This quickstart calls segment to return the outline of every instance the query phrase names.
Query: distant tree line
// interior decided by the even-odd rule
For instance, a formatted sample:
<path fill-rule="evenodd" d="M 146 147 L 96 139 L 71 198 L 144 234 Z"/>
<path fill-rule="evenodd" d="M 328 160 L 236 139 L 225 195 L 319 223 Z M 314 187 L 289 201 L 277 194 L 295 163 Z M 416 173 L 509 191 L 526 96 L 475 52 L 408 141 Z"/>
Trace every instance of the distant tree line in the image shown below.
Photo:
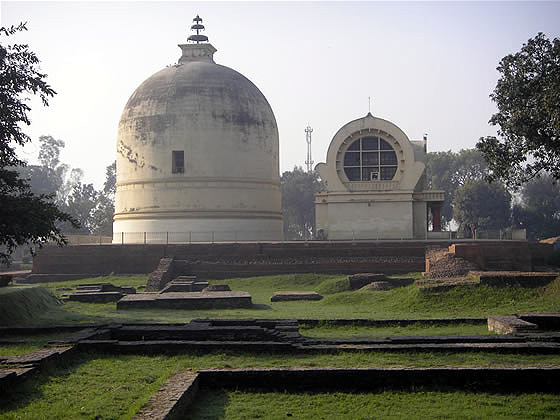
<path fill-rule="evenodd" d="M 427 166 L 427 174 L 428 188 L 445 191 L 445 200 L 442 210 L 442 224 L 448 226 L 452 220 L 458 225 L 458 229 L 464 232 L 466 236 L 472 236 L 479 230 L 496 230 L 510 227 L 527 229 L 528 238 L 535 240 L 560 235 L 560 186 L 552 175 L 546 173 L 540 174 L 529 181 L 518 192 L 514 189 L 508 189 L 501 180 L 494 178 L 491 182 L 487 182 L 490 170 L 482 153 L 476 149 L 467 149 L 456 152 L 449 151 L 428 153 Z"/>
<path fill-rule="evenodd" d="M 285 171 L 281 177 L 282 208 L 284 227 L 284 238 L 288 240 L 307 239 L 313 239 L 315 231 L 315 194 L 323 189 L 323 184 L 320 180 L 317 172 L 313 171 L 309 172 L 305 172 L 301 167 L 296 167 L 291 171 Z"/>
<path fill-rule="evenodd" d="M 445 201 L 442 207 L 442 226 L 450 229 L 452 222 L 465 237 L 472 237 L 482 230 L 502 230 L 508 228 L 526 228 L 528 239 L 537 240 L 560 235 L 560 186 L 552 175 L 545 173 L 535 177 L 524 185 L 520 191 L 516 192 L 497 179 L 487 181 L 490 169 L 481 151 L 475 149 L 465 149 L 458 152 L 428 152 L 426 170 L 428 189 L 445 191 Z M 307 172 L 296 166 L 292 171 L 286 171 L 281 175 L 282 208 L 284 219 L 284 233 L 286 239 L 309 239 L 315 236 L 315 194 L 325 187 L 315 171 Z"/>
<path fill-rule="evenodd" d="M 92 183 L 83 183 L 83 170 L 79 168 L 72 168 L 67 164 L 60 161 L 60 153 L 65 146 L 65 142 L 47 135 L 39 136 L 39 164 L 22 166 L 17 168 L 21 178 L 28 180 L 32 192 L 37 195 L 44 194 L 53 194 L 53 201 L 59 209 L 68 214 L 81 225 L 76 229 L 70 222 L 64 222 L 60 224 L 61 232 L 67 234 L 81 234 L 112 235 L 112 226 L 114 210 L 114 199 L 116 179 L 116 163 L 114 162 L 106 168 L 106 179 L 102 189 L 96 190 Z"/>

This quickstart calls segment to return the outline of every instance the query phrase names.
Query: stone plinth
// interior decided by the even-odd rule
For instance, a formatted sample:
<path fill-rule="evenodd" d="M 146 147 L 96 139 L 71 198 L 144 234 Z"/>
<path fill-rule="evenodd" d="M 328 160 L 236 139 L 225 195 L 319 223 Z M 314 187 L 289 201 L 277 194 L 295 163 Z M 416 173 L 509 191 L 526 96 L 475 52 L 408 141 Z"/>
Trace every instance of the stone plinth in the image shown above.
<path fill-rule="evenodd" d="M 123 293 L 119 292 L 86 292 L 82 293 L 73 293 L 68 295 L 67 298 L 68 301 L 75 301 L 89 303 L 104 303 L 115 302 L 123 297 Z"/>
<path fill-rule="evenodd" d="M 359 273 L 355 274 L 349 276 L 348 278 L 351 290 L 356 290 L 361 288 L 373 282 L 387 281 L 387 278 L 385 274 L 369 273 Z"/>
<path fill-rule="evenodd" d="M 458 257 L 463 258 L 476 264 L 483 270 L 506 270 L 531 271 L 533 268 L 531 257 L 531 251 L 528 243 L 521 241 L 511 241 L 498 244 L 491 243 L 487 244 L 475 243 L 460 243 L 449 245 L 449 252 Z"/>
<path fill-rule="evenodd" d="M 121 286 L 116 286 L 110 283 L 90 283 L 88 284 L 77 285 L 76 292 L 120 292 L 124 294 L 131 294 L 136 293 L 135 287 Z"/>
<path fill-rule="evenodd" d="M 70 294 L 63 296 L 70 301 L 76 301 L 90 303 L 102 303 L 115 302 L 122 298 L 125 294 L 135 294 L 136 292 L 135 288 L 131 287 L 124 287 L 116 286 L 110 283 L 93 283 L 89 284 L 85 284 L 79 285 L 75 291 Z"/>
<path fill-rule="evenodd" d="M 183 292 L 199 292 L 203 290 L 208 287 L 209 283 L 206 281 L 196 282 L 198 281 L 192 281 L 174 280 L 171 282 L 158 293 Z"/>
<path fill-rule="evenodd" d="M 519 286 L 528 288 L 545 286 L 556 279 L 560 274 L 556 272 L 527 272 L 505 271 L 490 271 L 486 272 L 478 271 L 469 271 L 469 277 L 479 280 L 480 284 L 498 287 L 509 286 Z"/>
<path fill-rule="evenodd" d="M 389 290 L 395 287 L 390 283 L 386 281 L 377 281 L 368 284 L 361 289 L 375 291 L 380 291 Z"/>
<path fill-rule="evenodd" d="M 525 332 L 529 332 L 534 331 L 538 329 L 538 325 L 522 320 L 516 316 L 512 315 L 510 316 L 492 316 L 488 317 L 488 327 L 489 331 L 493 331 L 499 334 L 507 334 Z"/>
<path fill-rule="evenodd" d="M 241 291 L 232 291 L 228 292 L 212 292 L 208 293 L 196 292 L 173 292 L 160 294 L 158 293 L 143 293 L 125 296 L 117 302 L 117 309 L 184 309 L 188 310 L 201 309 L 219 309 L 250 308 L 252 304 L 251 296 L 247 292 Z"/>
<path fill-rule="evenodd" d="M 287 292 L 275 292 L 271 298 L 271 302 L 292 301 L 298 301 L 302 300 L 307 301 L 313 301 L 322 300 L 323 296 L 313 291 L 297 292 L 285 291 Z"/>

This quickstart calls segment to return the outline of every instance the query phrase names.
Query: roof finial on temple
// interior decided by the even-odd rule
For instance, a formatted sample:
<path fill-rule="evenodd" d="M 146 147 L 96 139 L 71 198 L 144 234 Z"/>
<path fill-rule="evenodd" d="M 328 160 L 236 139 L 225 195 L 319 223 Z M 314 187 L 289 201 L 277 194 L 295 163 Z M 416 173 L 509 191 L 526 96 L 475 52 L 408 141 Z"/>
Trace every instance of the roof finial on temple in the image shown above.
<path fill-rule="evenodd" d="M 191 30 L 195 30 L 197 34 L 190 35 L 186 41 L 195 42 L 198 44 L 201 42 L 206 42 L 208 41 L 208 37 L 204 35 L 200 35 L 200 31 L 206 30 L 205 29 L 204 25 L 201 24 L 203 20 L 199 17 L 198 13 L 197 15 L 193 20 L 194 24 L 191 26 Z"/>

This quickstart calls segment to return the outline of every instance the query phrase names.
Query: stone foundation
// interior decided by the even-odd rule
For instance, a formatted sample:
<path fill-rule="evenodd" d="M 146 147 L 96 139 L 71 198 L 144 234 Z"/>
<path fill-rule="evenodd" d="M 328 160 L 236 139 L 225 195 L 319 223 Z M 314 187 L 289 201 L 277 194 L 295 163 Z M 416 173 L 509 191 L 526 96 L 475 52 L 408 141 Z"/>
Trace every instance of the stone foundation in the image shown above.
<path fill-rule="evenodd" d="M 204 309 L 221 309 L 250 308 L 252 304 L 251 296 L 247 292 L 237 291 L 229 292 L 213 292 L 209 293 L 191 292 L 175 292 L 159 294 L 157 293 L 143 293 L 125 296 L 117 302 L 117 310 L 136 309 L 183 309 L 187 310 Z"/>
<path fill-rule="evenodd" d="M 298 292 L 285 291 L 281 292 L 275 292 L 269 301 L 273 302 L 296 301 L 317 301 L 323 299 L 323 296 L 315 292 L 311 291 L 303 292 Z"/>

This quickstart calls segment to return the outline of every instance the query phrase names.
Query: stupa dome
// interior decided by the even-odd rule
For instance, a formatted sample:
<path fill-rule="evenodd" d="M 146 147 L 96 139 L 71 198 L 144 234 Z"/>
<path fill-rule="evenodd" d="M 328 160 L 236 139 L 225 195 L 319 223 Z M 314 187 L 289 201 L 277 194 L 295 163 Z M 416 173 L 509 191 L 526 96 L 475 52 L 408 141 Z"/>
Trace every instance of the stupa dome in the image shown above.
<path fill-rule="evenodd" d="M 117 188 L 115 204 L 114 230 L 117 241 L 122 240 L 122 232 L 128 235 L 131 243 L 135 232 L 161 233 L 168 232 L 194 240 L 192 234 L 199 235 L 200 240 L 210 239 L 210 231 L 214 240 L 240 240 L 281 239 L 282 223 L 279 181 L 279 148 L 277 124 L 272 110 L 265 97 L 253 83 L 238 72 L 214 62 L 213 55 L 216 49 L 209 43 L 179 44 L 182 54 L 177 64 L 165 68 L 151 76 L 136 89 L 125 106 L 119 125 L 117 148 Z"/>

